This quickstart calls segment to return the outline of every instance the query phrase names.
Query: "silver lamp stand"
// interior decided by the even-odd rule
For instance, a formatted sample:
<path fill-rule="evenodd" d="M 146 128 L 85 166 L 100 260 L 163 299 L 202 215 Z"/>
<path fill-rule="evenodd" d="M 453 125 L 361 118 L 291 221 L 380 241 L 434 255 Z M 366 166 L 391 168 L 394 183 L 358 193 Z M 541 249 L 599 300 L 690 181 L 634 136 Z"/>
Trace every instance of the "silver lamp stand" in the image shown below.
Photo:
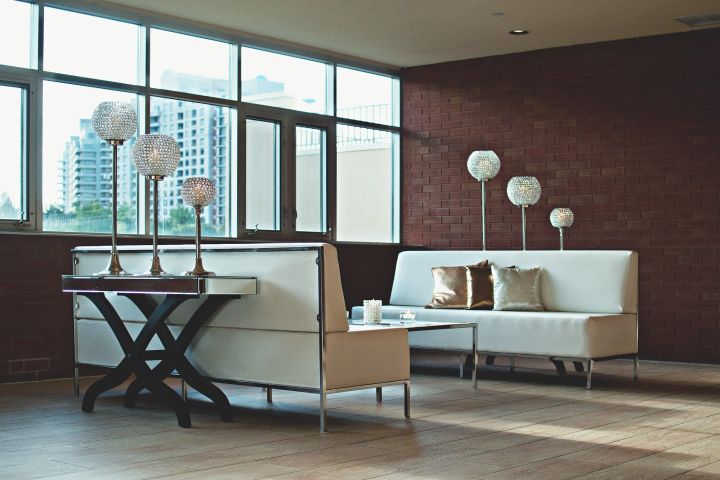
<path fill-rule="evenodd" d="M 500 160 L 496 153 L 492 151 L 473 151 L 469 157 L 467 163 L 467 169 L 472 176 L 481 183 L 481 202 L 482 234 L 482 240 L 483 250 L 486 250 L 486 192 L 485 185 L 488 180 L 493 178 L 498 174 L 501 164 Z"/>
<path fill-rule="evenodd" d="M 521 208 L 522 224 L 522 249 L 526 251 L 526 213 L 525 211 L 528 206 L 536 204 L 540 197 L 541 193 L 541 187 L 537 178 L 530 176 L 518 176 L 510 179 L 507 186 L 507 193 L 508 197 L 513 204 Z"/>
<path fill-rule="evenodd" d="M 108 142 L 112 147 L 112 215 L 111 238 L 111 254 L 108 266 L 102 271 L 95 274 L 100 276 L 107 275 L 122 275 L 126 274 L 120 263 L 117 247 L 117 177 L 118 147 L 133 136 L 137 129 L 137 116 L 135 111 L 129 103 L 108 101 L 100 103 L 93 112 L 91 120 L 92 126 L 98 137 Z"/>

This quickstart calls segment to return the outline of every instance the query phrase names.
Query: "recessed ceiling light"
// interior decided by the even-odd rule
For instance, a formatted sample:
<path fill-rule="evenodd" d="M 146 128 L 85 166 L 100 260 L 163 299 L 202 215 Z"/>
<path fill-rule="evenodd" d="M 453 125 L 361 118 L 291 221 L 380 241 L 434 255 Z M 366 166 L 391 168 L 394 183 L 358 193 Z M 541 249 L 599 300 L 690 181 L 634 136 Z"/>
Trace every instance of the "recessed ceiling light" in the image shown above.
<path fill-rule="evenodd" d="M 514 29 L 510 31 L 509 34 L 514 35 L 525 35 L 529 33 L 529 31 L 528 30 L 520 29 Z"/>

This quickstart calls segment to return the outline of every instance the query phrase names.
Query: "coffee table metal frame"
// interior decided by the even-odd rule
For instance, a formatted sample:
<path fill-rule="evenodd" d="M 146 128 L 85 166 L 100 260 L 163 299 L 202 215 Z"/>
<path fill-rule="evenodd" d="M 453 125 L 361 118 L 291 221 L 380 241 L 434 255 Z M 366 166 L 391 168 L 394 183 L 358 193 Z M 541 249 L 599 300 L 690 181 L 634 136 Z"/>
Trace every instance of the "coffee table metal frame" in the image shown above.
<path fill-rule="evenodd" d="M 378 324 L 366 324 L 359 322 L 350 321 L 350 331 L 357 330 L 400 328 L 408 330 L 407 332 L 441 330 L 450 329 L 465 328 L 472 329 L 472 350 L 470 353 L 473 359 L 472 376 L 473 388 L 477 390 L 477 372 L 478 362 L 477 339 L 478 325 L 474 322 L 441 322 L 419 321 L 412 323 L 401 323 L 398 321 L 385 321 Z M 382 387 L 377 387 L 376 392 L 377 400 L 382 401 Z"/>

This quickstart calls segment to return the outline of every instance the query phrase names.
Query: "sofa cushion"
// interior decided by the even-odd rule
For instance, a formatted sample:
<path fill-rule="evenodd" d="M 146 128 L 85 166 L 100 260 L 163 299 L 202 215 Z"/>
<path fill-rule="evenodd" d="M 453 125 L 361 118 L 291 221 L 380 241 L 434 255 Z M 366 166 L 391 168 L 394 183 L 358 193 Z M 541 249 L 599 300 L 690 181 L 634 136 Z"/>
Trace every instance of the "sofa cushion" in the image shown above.
<path fill-rule="evenodd" d="M 622 313 L 637 313 L 638 272 L 638 255 L 633 251 L 525 251 L 433 250 L 428 251 L 404 251 L 398 256 L 390 301 L 391 305 L 423 306 L 432 295 L 433 283 L 430 268 L 439 265 L 465 265 L 475 262 L 477 258 L 484 258 L 499 266 L 515 265 L 521 268 L 542 266 L 541 285 L 542 303 L 547 311 Z"/>
<path fill-rule="evenodd" d="M 486 310 L 429 310 L 407 305 L 383 306 L 383 318 L 390 320 L 399 319 L 400 312 L 408 309 L 416 311 L 418 321 L 474 322 L 478 323 L 478 351 L 576 358 L 601 358 L 616 355 L 637 353 L 637 318 L 635 314 L 620 314 L 557 312 L 517 312 Z M 410 347 L 468 351 L 472 347 L 470 329 L 453 329 L 423 332 L 410 332 Z M 362 307 L 353 307 L 353 318 L 362 318 Z"/>
<path fill-rule="evenodd" d="M 505 268 L 493 266 L 491 267 L 494 280 L 493 290 L 494 300 L 494 310 L 515 311 L 540 311 L 544 310 L 540 293 L 540 268 L 531 268 L 527 269 L 517 268 Z"/>

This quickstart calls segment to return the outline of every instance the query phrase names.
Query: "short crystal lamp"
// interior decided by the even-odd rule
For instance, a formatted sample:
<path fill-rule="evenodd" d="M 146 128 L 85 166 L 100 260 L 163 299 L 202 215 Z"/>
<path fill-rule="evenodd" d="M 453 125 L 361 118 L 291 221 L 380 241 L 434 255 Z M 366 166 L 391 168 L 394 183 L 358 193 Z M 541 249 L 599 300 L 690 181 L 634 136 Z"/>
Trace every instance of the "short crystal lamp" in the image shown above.
<path fill-rule="evenodd" d="M 211 276 L 215 273 L 206 271 L 203 266 L 201 255 L 201 219 L 202 209 L 214 201 L 216 197 L 216 189 L 215 185 L 210 179 L 203 177 L 188 177 L 182 184 L 181 191 L 182 199 L 185 204 L 193 207 L 195 211 L 195 224 L 196 228 L 195 245 L 196 252 L 195 263 L 193 270 L 185 272 L 184 275 L 199 276 Z"/>
<path fill-rule="evenodd" d="M 574 212 L 569 208 L 556 208 L 551 211 L 550 220 L 552 226 L 559 229 L 560 243 L 560 250 L 564 250 L 564 229 L 570 227 L 574 221 Z"/>
<path fill-rule="evenodd" d="M 507 186 L 507 193 L 508 197 L 513 204 L 521 208 L 522 216 L 522 244 L 523 250 L 526 250 L 526 222 L 525 209 L 529 206 L 537 203 L 541 194 L 541 187 L 537 178 L 530 176 L 517 176 L 510 179 Z"/>
<path fill-rule="evenodd" d="M 137 114 L 129 103 L 107 101 L 100 103 L 93 112 L 91 119 L 91 124 L 98 137 L 106 141 L 111 145 L 113 150 L 112 165 L 112 219 L 111 242 L 111 256 L 109 264 L 104 271 L 98 273 L 95 275 L 121 275 L 126 274 L 120 263 L 117 248 L 117 177 L 118 147 L 133 136 L 137 129 Z"/>
<path fill-rule="evenodd" d="M 158 252 L 158 182 L 173 173 L 177 167 L 180 156 L 180 149 L 174 138 L 168 135 L 158 134 L 139 135 L 132 152 L 132 156 L 138 172 L 153 182 L 153 256 L 150 270 L 144 274 L 161 275 L 165 274 L 160 264 Z"/>
<path fill-rule="evenodd" d="M 483 250 L 486 250 L 486 232 L 485 209 L 486 196 L 485 187 L 485 183 L 496 176 L 499 172 L 501 165 L 500 159 L 494 151 L 473 151 L 469 157 L 467 163 L 467 169 L 472 176 L 481 183 L 482 228 L 482 238 Z"/>

